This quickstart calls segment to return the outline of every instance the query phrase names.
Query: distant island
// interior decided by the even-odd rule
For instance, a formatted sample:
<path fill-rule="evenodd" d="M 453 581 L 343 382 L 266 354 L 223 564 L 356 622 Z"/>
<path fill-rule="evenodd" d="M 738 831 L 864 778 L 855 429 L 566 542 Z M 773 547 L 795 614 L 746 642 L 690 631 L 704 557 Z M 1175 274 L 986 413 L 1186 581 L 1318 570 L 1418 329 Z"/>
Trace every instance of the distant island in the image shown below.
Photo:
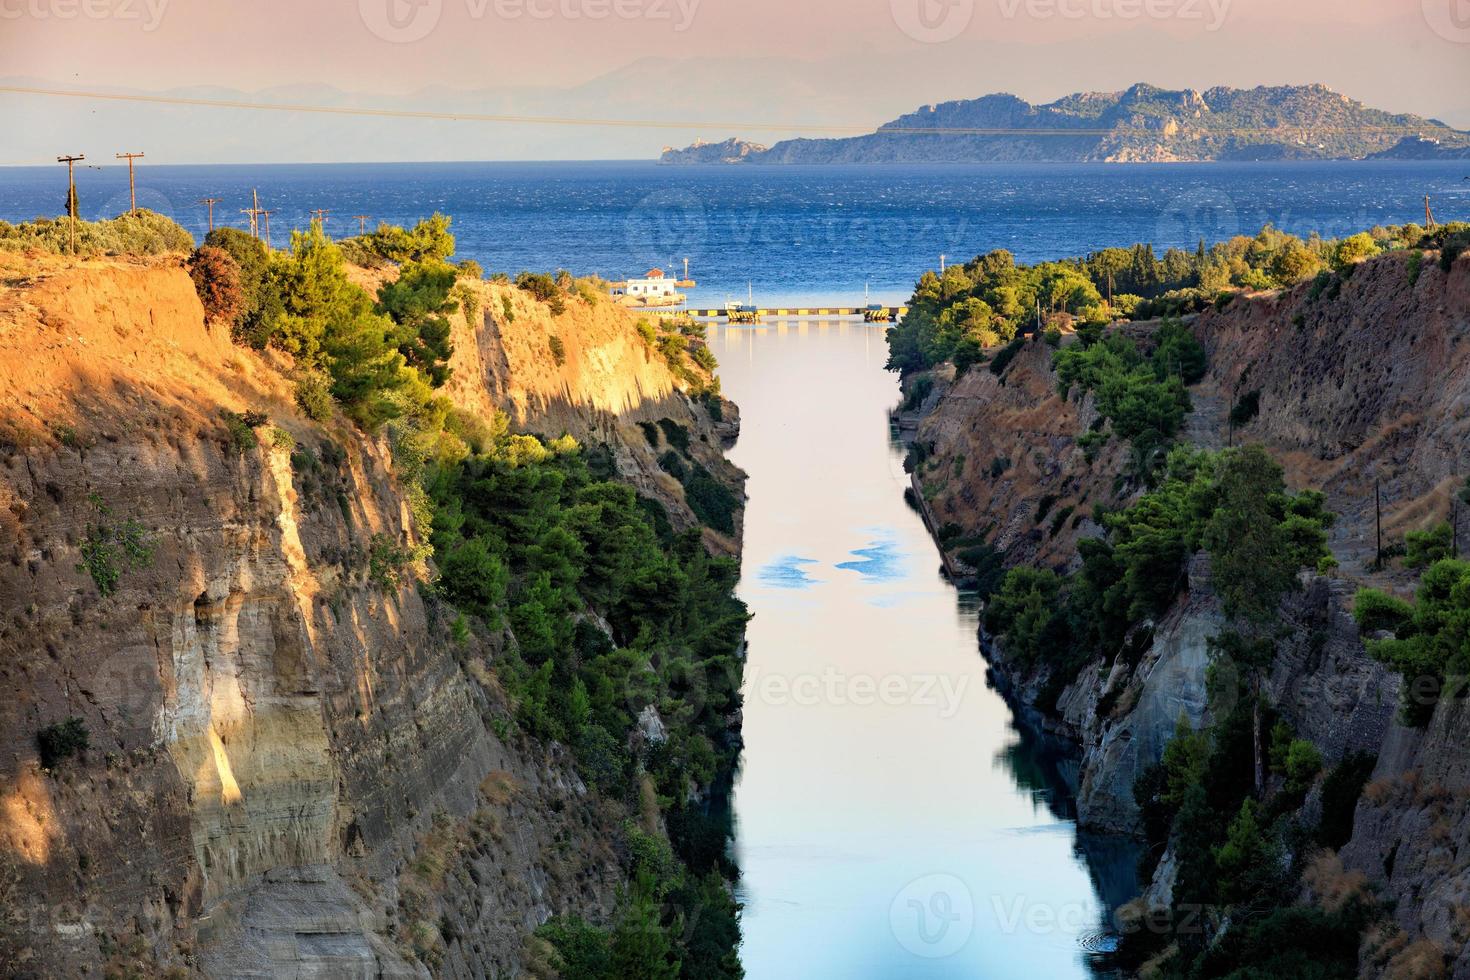
<path fill-rule="evenodd" d="M 883 125 L 871 134 L 845 138 L 783 140 L 769 147 L 737 138 L 714 143 L 700 141 L 684 148 L 665 147 L 660 162 L 674 165 L 935 162 L 1170 162 L 1371 159 L 1470 159 L 1470 135 L 1437 120 L 1373 109 L 1321 85 L 1169 91 L 1139 82 L 1123 92 L 1074 94 L 1048 104 L 1034 105 L 1013 95 L 999 94 L 926 106 Z"/>

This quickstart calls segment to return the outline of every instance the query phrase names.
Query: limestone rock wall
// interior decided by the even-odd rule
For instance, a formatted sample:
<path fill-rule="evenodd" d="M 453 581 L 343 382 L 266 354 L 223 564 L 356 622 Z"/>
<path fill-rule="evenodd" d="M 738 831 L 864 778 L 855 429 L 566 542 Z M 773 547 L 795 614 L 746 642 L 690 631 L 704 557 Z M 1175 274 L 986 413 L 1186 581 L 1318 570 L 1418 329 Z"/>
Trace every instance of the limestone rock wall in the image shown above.
<path fill-rule="evenodd" d="M 39 256 L 0 257 L 0 691 L 0 972 L 25 978 L 132 970 L 137 975 L 384 977 L 513 975 L 522 968 L 526 933 L 557 911 L 604 918 L 624 880 L 615 832 L 625 814 L 587 791 L 560 750 L 511 735 L 511 709 L 492 673 L 501 638 L 453 639 L 454 611 L 421 593 L 409 568 L 395 579 L 372 572 L 374 542 L 418 542 L 384 439 L 365 436 L 344 420 L 323 426 L 301 417 L 277 359 L 234 347 L 220 329 L 208 329 L 181 260 L 72 262 Z M 570 354 L 598 362 L 605 384 L 563 375 L 517 351 L 478 399 L 468 370 L 456 395 L 472 406 L 505 408 L 524 427 L 606 437 L 620 459 L 647 456 L 646 439 L 627 417 L 679 418 L 714 465 L 722 465 L 720 432 L 654 359 L 621 380 L 640 342 L 631 320 L 559 323 Z M 48 773 L 38 766 L 37 731 L 72 716 L 83 720 L 90 745 Z M 291 439 L 257 428 L 258 445 L 243 444 L 224 422 L 221 411 L 261 411 Z M 125 538 L 147 546 L 149 559 L 130 563 Z M 110 591 L 93 578 L 97 569 L 118 573 Z M 674 507 L 679 488 L 652 485 Z"/>

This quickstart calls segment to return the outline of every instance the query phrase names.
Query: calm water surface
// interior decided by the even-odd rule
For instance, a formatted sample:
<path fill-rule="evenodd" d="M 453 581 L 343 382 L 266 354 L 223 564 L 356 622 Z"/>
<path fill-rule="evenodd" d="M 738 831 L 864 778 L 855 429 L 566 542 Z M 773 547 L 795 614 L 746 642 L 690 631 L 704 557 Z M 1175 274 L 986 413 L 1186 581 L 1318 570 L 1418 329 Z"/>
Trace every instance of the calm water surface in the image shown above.
<path fill-rule="evenodd" d="M 1098 944 L 1103 904 L 1079 849 L 1054 761 L 1017 733 L 1005 702 L 987 687 L 976 640 L 976 613 L 938 573 L 939 558 L 918 516 L 905 505 L 901 450 L 891 441 L 885 413 L 898 399 L 896 380 L 883 370 L 882 330 L 852 322 L 710 330 L 727 392 L 742 408 L 742 436 L 731 456 L 750 474 L 741 595 L 751 607 L 744 721 L 746 751 L 735 795 L 744 913 L 743 959 L 750 978 L 905 977 L 1063 978 L 1089 976 L 1088 948 Z"/>

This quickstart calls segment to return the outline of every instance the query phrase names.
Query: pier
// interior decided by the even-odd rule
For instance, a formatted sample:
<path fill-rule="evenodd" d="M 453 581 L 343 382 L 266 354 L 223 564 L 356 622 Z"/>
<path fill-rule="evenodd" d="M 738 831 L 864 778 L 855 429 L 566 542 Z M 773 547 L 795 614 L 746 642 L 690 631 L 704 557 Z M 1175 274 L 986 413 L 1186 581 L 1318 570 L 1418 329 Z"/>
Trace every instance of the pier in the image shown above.
<path fill-rule="evenodd" d="M 740 322 L 748 322 L 752 315 L 755 320 L 814 318 L 855 317 L 874 322 L 895 322 L 908 312 L 907 306 L 876 307 L 834 305 L 828 306 L 817 306 L 805 308 L 762 308 L 733 310 Z M 732 311 L 722 308 L 678 309 L 662 308 L 640 308 L 638 312 L 666 316 L 678 316 L 706 319 L 726 320 L 732 318 Z"/>

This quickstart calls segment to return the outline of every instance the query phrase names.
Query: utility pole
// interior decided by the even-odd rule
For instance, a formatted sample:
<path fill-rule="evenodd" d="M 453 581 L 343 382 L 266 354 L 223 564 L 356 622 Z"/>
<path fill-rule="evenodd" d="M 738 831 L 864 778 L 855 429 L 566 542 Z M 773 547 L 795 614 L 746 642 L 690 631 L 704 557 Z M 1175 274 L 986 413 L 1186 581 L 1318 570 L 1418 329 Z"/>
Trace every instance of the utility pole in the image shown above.
<path fill-rule="evenodd" d="M 1424 200 L 1425 204 L 1426 226 L 1427 230 L 1434 230 L 1437 226 L 1430 207 L 1430 196 L 1426 194 Z"/>
<path fill-rule="evenodd" d="M 311 209 L 310 213 L 316 216 L 315 220 L 321 224 L 325 233 L 326 216 L 330 214 L 330 209 Z"/>
<path fill-rule="evenodd" d="M 360 236 L 365 235 L 365 223 L 370 216 L 368 215 L 361 214 L 352 216 L 359 221 L 359 232 Z"/>
<path fill-rule="evenodd" d="M 128 160 L 129 178 L 130 200 L 130 212 L 137 210 L 136 200 L 134 170 L 134 160 L 138 158 L 143 158 L 145 154 L 141 152 L 115 153 L 116 159 L 124 159 Z"/>
<path fill-rule="evenodd" d="M 71 253 L 75 256 L 75 235 L 77 215 L 77 202 L 74 179 L 74 163 L 86 159 L 83 154 L 58 156 L 56 161 L 66 163 L 68 167 L 68 193 L 67 204 L 69 219 L 69 245 Z"/>
<path fill-rule="evenodd" d="M 250 232 L 252 236 L 258 240 L 260 236 L 259 231 L 259 217 L 265 212 L 259 207 L 258 191 L 252 190 L 252 206 L 247 209 L 242 209 L 241 213 L 249 216 L 250 224 Z"/>
<path fill-rule="evenodd" d="M 271 251 L 273 247 L 270 234 L 269 217 L 275 211 L 261 209 L 259 212 L 264 219 L 264 234 L 267 251 Z"/>
<path fill-rule="evenodd" d="M 941 277 L 944 273 L 945 269 L 945 262 L 946 256 L 942 252 L 939 257 L 939 270 Z"/>
<path fill-rule="evenodd" d="M 220 203 L 221 199 L 212 197 L 208 197 L 197 202 L 206 205 L 208 209 L 208 229 L 211 233 L 214 229 L 213 208 L 216 203 Z"/>

